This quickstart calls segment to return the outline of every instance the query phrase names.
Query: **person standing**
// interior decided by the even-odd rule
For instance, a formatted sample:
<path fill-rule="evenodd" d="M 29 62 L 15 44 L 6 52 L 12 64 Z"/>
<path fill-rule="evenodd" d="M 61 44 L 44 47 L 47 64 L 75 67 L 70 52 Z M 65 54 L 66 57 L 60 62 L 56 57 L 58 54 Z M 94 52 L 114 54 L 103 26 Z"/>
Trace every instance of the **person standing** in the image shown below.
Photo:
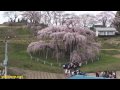
<path fill-rule="evenodd" d="M 68 74 L 68 69 L 65 69 L 65 75 L 67 78 Z"/>
<path fill-rule="evenodd" d="M 103 77 L 103 71 L 102 73 L 101 71 L 99 76 L 102 77 Z"/>
<path fill-rule="evenodd" d="M 99 72 L 96 72 L 96 77 L 99 77 Z"/>
<path fill-rule="evenodd" d="M 112 74 L 115 79 L 116 77 L 116 73 L 114 71 Z"/>
<path fill-rule="evenodd" d="M 79 67 L 83 66 L 82 65 L 81 61 L 79 64 Z"/>
<path fill-rule="evenodd" d="M 71 71 L 72 70 L 68 69 L 68 77 L 71 77 Z"/>
<path fill-rule="evenodd" d="M 71 73 L 72 76 L 74 76 L 74 70 L 72 70 Z"/>

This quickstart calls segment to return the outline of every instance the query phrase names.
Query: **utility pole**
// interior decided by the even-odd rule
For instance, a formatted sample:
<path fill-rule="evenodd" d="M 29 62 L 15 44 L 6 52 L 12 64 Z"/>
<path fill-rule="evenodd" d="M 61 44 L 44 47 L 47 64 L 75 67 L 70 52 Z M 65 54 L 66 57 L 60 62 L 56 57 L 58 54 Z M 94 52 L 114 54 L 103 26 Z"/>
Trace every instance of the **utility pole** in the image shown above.
<path fill-rule="evenodd" d="M 3 64 L 5 68 L 5 72 L 4 76 L 5 74 L 5 80 L 7 77 L 7 68 L 8 56 L 7 47 L 8 49 L 7 44 L 7 40 L 5 40 L 5 61 L 4 59 Z"/>

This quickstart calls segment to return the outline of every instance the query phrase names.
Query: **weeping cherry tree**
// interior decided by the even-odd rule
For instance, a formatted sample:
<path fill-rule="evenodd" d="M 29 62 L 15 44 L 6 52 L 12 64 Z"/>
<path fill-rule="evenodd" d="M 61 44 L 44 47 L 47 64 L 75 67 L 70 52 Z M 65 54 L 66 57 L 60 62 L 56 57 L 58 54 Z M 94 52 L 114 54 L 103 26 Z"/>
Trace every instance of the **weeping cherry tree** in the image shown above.
<path fill-rule="evenodd" d="M 66 59 L 70 61 L 69 62 L 75 61 L 80 62 L 86 62 L 86 64 L 88 60 L 91 60 L 93 62 L 99 54 L 100 44 L 96 42 L 95 32 L 94 34 L 94 32 L 90 30 L 85 28 L 81 28 L 77 26 L 71 27 L 70 28 L 67 26 L 51 26 L 49 27 L 48 27 L 39 31 L 38 31 L 37 35 L 38 41 L 34 42 L 31 42 L 28 46 L 27 51 L 31 57 L 31 58 L 37 55 L 40 57 L 45 57 L 43 58 L 48 59 L 48 56 L 53 58 L 57 60 L 57 62 L 62 59 Z"/>

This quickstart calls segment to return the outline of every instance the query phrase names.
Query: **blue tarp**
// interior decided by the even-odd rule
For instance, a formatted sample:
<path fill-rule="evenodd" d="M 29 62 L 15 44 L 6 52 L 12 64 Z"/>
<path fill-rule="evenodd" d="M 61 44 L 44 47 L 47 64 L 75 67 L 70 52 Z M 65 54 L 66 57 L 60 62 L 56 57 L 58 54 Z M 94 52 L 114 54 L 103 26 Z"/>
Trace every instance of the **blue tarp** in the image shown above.
<path fill-rule="evenodd" d="M 77 75 L 73 76 L 67 79 L 110 79 L 110 78 L 98 77 L 91 76 L 83 75 Z"/>

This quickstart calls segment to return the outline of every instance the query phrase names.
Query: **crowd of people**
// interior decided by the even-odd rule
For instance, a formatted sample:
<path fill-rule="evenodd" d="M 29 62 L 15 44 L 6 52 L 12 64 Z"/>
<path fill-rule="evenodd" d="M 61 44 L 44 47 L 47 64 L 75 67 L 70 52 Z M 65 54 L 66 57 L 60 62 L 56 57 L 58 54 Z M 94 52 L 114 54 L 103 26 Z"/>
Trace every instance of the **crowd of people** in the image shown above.
<path fill-rule="evenodd" d="M 81 72 L 79 68 L 80 68 L 81 64 L 82 63 L 76 62 L 73 62 L 65 64 L 64 63 L 63 67 L 66 77 L 70 77 L 76 75 L 85 75 L 85 73 Z"/>
<path fill-rule="evenodd" d="M 86 73 L 80 71 L 81 63 L 79 62 L 73 62 L 69 63 L 63 65 L 64 72 L 66 77 L 70 77 L 76 75 L 86 75 Z M 100 72 L 96 72 L 96 77 L 102 77 L 115 79 L 116 77 L 116 72 L 114 71 L 98 71 Z"/>
<path fill-rule="evenodd" d="M 101 77 L 110 78 L 114 78 L 112 79 L 116 78 L 116 72 L 114 71 L 106 71 L 102 72 L 96 72 L 96 77 Z"/>

